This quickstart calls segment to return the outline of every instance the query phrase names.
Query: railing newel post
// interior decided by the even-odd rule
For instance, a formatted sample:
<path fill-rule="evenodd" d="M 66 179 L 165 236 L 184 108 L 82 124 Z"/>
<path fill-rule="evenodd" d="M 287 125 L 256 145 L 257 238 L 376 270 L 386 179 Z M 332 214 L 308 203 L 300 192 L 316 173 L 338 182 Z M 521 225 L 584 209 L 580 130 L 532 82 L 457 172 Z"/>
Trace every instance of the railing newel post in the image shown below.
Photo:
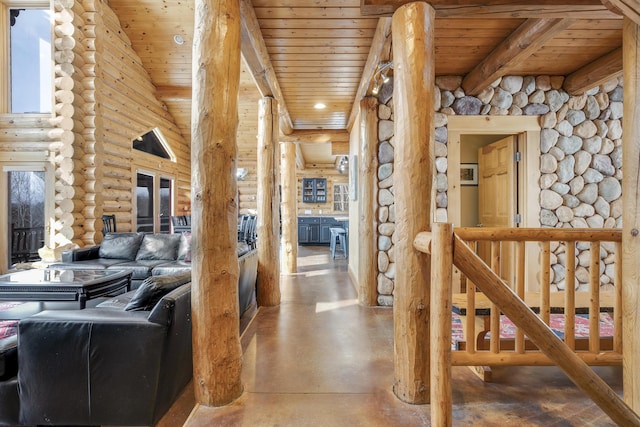
<path fill-rule="evenodd" d="M 452 333 L 451 329 L 452 293 L 453 276 L 452 272 L 453 262 L 453 225 L 449 223 L 432 223 L 431 242 L 430 246 L 432 259 L 431 266 L 431 305 L 430 318 L 431 338 L 430 351 L 431 355 L 430 362 L 431 424 L 435 426 L 452 426 L 451 352 L 451 343 Z"/>

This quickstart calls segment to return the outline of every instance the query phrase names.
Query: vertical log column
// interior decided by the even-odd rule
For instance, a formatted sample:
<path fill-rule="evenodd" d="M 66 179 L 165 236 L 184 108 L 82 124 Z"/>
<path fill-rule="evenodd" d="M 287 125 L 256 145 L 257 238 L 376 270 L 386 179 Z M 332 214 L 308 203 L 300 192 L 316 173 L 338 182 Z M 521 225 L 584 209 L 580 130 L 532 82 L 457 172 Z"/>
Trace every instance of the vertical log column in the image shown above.
<path fill-rule="evenodd" d="M 360 101 L 360 138 L 359 155 L 360 159 L 358 172 L 360 185 L 359 222 L 359 234 L 363 237 L 358 240 L 359 247 L 359 271 L 358 275 L 359 285 L 358 295 L 360 304 L 367 306 L 377 305 L 377 260 L 376 255 L 377 243 L 377 233 L 375 221 L 377 179 L 377 154 L 378 130 L 377 112 L 378 102 L 376 98 L 366 97 Z"/>
<path fill-rule="evenodd" d="M 409 403 L 420 404 L 429 402 L 429 335 L 428 324 L 429 308 L 430 258 L 414 249 L 412 244 L 416 233 L 430 229 L 433 206 L 432 198 L 434 151 L 434 26 L 435 10 L 427 3 L 415 2 L 400 7 L 393 15 L 392 28 L 394 72 L 395 173 L 394 180 L 396 215 L 396 274 L 394 308 L 395 377 L 394 392 L 399 399 Z"/>
<path fill-rule="evenodd" d="M 640 89 L 639 85 L 640 59 L 640 27 L 630 19 L 624 17 L 623 36 L 624 107 L 623 126 L 623 169 L 622 194 L 623 199 L 622 270 L 622 284 L 616 283 L 616 287 L 622 285 L 623 343 L 623 360 L 624 378 L 623 389 L 625 402 L 636 412 L 640 412 L 640 372 L 637 368 L 640 364 L 640 337 L 637 332 L 640 328 L 640 266 L 638 262 L 640 255 L 640 131 Z"/>
<path fill-rule="evenodd" d="M 279 198 L 278 189 L 279 163 L 277 139 L 278 135 L 278 104 L 275 99 L 267 97 L 260 100 L 259 109 L 257 168 L 258 181 L 257 186 L 257 233 L 258 239 L 257 302 L 258 306 L 277 306 L 280 302 L 279 272 L 280 268 L 279 255 Z"/>
<path fill-rule="evenodd" d="M 284 258 L 283 267 L 284 272 L 288 274 L 292 274 L 297 272 L 298 233 L 297 226 L 297 189 L 296 166 L 296 147 L 294 142 L 282 142 L 281 149 L 282 209 L 282 235 L 283 257 Z"/>
<path fill-rule="evenodd" d="M 191 156 L 192 168 L 192 228 L 193 234 L 192 257 L 192 331 L 195 396 L 197 404 L 220 406 L 232 401 L 242 394 L 241 373 L 241 348 L 239 334 L 237 235 L 237 183 L 235 177 L 237 154 L 236 136 L 238 121 L 238 95 L 240 71 L 240 14 L 238 0 L 196 0 L 193 55 L 192 138 Z"/>

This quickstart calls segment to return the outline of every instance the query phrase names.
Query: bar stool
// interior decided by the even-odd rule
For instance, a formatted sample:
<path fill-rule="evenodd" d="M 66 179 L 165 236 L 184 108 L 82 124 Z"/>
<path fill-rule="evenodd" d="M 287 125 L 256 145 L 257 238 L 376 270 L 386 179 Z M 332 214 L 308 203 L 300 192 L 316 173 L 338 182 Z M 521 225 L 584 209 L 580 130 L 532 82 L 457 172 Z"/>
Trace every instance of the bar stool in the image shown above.
<path fill-rule="evenodd" d="M 336 250 L 342 251 L 345 257 L 345 259 L 348 258 L 348 247 L 347 234 L 344 228 L 331 227 L 329 230 L 331 234 L 330 247 L 331 254 L 333 259 L 335 260 Z M 336 248 L 336 244 L 338 244 L 339 248 Z"/>

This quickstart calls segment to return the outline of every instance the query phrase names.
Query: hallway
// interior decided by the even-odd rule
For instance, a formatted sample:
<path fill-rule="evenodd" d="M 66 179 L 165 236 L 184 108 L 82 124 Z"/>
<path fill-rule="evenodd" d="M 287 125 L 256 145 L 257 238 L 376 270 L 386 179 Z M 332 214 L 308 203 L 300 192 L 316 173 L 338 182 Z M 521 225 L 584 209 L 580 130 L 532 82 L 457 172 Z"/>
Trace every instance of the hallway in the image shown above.
<path fill-rule="evenodd" d="M 221 408 L 201 407 L 192 413 L 185 424 L 190 427 L 232 426 L 429 426 L 429 405 L 412 405 L 401 402 L 393 395 L 393 316 L 390 308 L 365 308 L 358 305 L 356 292 L 348 277 L 346 260 L 342 259 L 331 260 L 328 249 L 317 247 L 299 247 L 298 274 L 283 277 L 281 284 L 282 302 L 278 308 L 262 308 L 241 337 L 244 354 L 243 375 L 244 393 L 235 402 Z M 605 426 L 614 425 L 607 416 L 555 368 L 529 368 L 521 367 L 494 369 L 494 383 L 483 383 L 466 367 L 454 367 L 454 425 L 493 426 Z M 193 393 L 190 387 L 159 425 L 179 425 L 176 407 L 182 405 L 184 417 L 193 403 Z M 622 380 L 620 368 L 598 368 L 599 374 L 620 393 Z"/>

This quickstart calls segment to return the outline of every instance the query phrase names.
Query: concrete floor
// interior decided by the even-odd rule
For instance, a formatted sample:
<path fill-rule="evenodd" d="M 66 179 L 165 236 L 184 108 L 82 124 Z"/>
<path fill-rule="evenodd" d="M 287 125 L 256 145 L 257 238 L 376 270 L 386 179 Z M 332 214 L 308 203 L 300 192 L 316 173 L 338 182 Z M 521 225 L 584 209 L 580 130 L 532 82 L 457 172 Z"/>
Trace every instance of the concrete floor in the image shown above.
<path fill-rule="evenodd" d="M 200 406 L 195 408 L 192 387 L 188 387 L 179 401 L 159 425 L 166 426 L 179 426 L 191 411 L 184 425 L 191 427 L 212 426 L 430 426 L 429 405 L 411 405 L 399 401 L 393 393 L 393 327 L 392 310 L 387 308 L 365 308 L 358 305 L 356 292 L 348 277 L 346 260 L 341 259 L 331 260 L 328 248 L 301 246 L 299 254 L 299 274 L 283 277 L 281 284 L 282 300 L 280 307 L 260 309 L 256 317 L 243 334 L 242 343 L 244 351 L 243 380 L 244 392 L 237 400 L 226 406 L 217 408 Z M 453 367 L 454 426 L 609 426 L 615 424 L 556 368 L 544 367 L 518 367 L 493 369 L 494 383 L 483 383 L 466 367 Z M 621 392 L 621 368 L 606 367 L 596 370 L 617 392 Z"/>

